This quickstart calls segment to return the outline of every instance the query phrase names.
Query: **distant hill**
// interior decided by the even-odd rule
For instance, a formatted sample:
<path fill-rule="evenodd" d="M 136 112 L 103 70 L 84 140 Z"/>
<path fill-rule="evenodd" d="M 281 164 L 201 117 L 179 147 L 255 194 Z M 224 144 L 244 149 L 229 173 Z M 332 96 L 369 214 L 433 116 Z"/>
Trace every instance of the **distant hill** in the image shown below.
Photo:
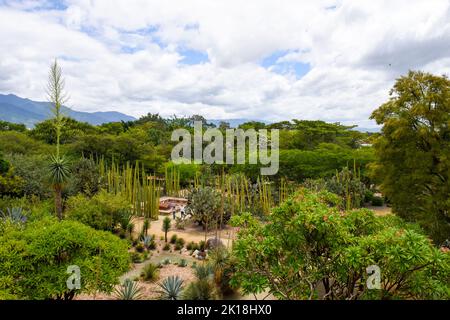
<path fill-rule="evenodd" d="M 24 98 L 11 94 L 6 95 L 0 94 L 0 120 L 16 123 L 24 123 L 28 128 L 32 128 L 35 124 L 51 117 L 51 105 L 47 102 L 39 102 Z M 63 107 L 63 114 L 79 121 L 86 122 L 95 125 L 111 122 L 126 121 L 132 121 L 136 118 L 117 112 L 92 112 L 94 113 L 76 111 L 67 107 Z"/>

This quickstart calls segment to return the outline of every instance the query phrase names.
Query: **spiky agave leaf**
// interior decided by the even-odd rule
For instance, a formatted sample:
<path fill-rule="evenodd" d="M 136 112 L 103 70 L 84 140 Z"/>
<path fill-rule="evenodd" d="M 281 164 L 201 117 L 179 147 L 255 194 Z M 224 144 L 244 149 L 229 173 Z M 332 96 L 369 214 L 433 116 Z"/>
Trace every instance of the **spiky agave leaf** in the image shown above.
<path fill-rule="evenodd" d="M 8 208 L 7 207 L 6 212 L 4 212 L 0 210 L 0 217 L 4 220 L 8 220 L 12 222 L 13 223 L 25 223 L 27 219 L 23 209 L 19 207 L 14 207 L 12 208 Z"/>
<path fill-rule="evenodd" d="M 64 156 L 58 156 L 52 155 L 50 159 L 49 169 L 51 178 L 54 184 L 61 184 L 67 181 L 68 178 L 70 173 L 68 161 L 66 160 Z"/>
<path fill-rule="evenodd" d="M 138 283 L 129 279 L 126 279 L 120 287 L 115 289 L 115 297 L 119 300 L 137 300 L 142 298 L 142 289 L 143 288 L 139 287 Z"/>
<path fill-rule="evenodd" d="M 168 278 L 164 279 L 162 283 L 157 285 L 162 289 L 158 292 L 161 294 L 160 299 L 165 300 L 177 300 L 180 298 L 183 287 L 183 285 L 184 281 L 178 276 L 169 276 Z"/>

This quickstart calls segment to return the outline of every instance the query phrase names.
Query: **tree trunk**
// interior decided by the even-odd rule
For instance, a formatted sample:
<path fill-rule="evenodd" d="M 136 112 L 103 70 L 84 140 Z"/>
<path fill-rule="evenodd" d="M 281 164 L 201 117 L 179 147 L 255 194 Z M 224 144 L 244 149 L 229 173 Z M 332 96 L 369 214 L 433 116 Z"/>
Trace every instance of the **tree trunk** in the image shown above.
<path fill-rule="evenodd" d="M 55 192 L 55 208 L 56 214 L 60 221 L 63 217 L 62 214 L 62 189 L 61 185 L 57 184 L 54 188 Z"/>

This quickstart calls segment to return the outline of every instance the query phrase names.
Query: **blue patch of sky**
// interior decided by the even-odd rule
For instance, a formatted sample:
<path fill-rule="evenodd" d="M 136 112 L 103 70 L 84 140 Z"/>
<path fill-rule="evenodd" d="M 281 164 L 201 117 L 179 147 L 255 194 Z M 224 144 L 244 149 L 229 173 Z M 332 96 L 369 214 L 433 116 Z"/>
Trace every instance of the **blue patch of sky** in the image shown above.
<path fill-rule="evenodd" d="M 290 74 L 294 74 L 298 80 L 305 75 L 310 71 L 311 67 L 308 63 L 298 62 L 296 61 L 276 62 L 281 58 L 291 52 L 288 50 L 281 50 L 275 52 L 262 60 L 261 64 L 264 68 L 269 69 L 273 72 L 284 75 Z"/>
<path fill-rule="evenodd" d="M 180 62 L 180 63 L 188 65 L 192 65 L 205 63 L 209 62 L 209 58 L 207 53 L 195 50 L 184 48 L 178 50 L 178 52 L 183 58 Z"/>

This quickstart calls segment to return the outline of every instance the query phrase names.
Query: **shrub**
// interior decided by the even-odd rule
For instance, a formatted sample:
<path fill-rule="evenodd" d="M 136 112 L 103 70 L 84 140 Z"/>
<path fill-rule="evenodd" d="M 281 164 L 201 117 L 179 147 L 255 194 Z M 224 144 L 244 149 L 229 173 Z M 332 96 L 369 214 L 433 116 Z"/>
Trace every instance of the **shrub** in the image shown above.
<path fill-rule="evenodd" d="M 155 250 L 156 248 L 156 242 L 153 240 L 152 240 L 149 245 L 148 248 L 150 250 Z"/>
<path fill-rule="evenodd" d="M 131 259 L 133 263 L 142 263 L 143 261 L 143 257 L 140 253 L 136 252 L 132 252 L 134 253 L 131 253 Z"/>
<path fill-rule="evenodd" d="M 71 178 L 69 181 L 67 188 L 70 195 L 75 195 L 79 193 L 82 193 L 88 196 L 92 196 L 96 194 L 101 188 L 103 184 L 101 179 L 100 172 L 94 160 L 85 158 L 81 158 L 72 164 L 71 173 Z"/>
<path fill-rule="evenodd" d="M 187 266 L 187 262 L 186 259 L 181 259 L 179 263 L 179 267 L 186 267 Z"/>
<path fill-rule="evenodd" d="M 165 251 L 167 251 L 171 249 L 171 247 L 169 243 L 165 243 L 165 244 L 162 249 Z"/>
<path fill-rule="evenodd" d="M 194 251 L 198 249 L 198 244 L 193 241 L 190 242 L 186 245 L 186 249 L 189 250 L 190 250 Z"/>
<path fill-rule="evenodd" d="M 14 175 L 21 179 L 21 188 L 22 194 L 28 196 L 35 195 L 42 199 L 51 198 L 51 191 L 48 180 L 48 173 L 47 169 L 48 161 L 45 155 L 27 155 L 15 154 L 13 155 L 8 155 L 7 158 L 13 168 Z"/>
<path fill-rule="evenodd" d="M 203 251 L 206 249 L 206 242 L 202 240 L 201 240 L 198 245 L 198 250 Z"/>
<path fill-rule="evenodd" d="M 173 234 L 170 240 L 171 245 L 172 244 L 175 244 L 177 240 L 177 234 Z"/>
<path fill-rule="evenodd" d="M 180 250 L 184 247 L 178 243 L 176 243 L 174 247 L 174 250 Z"/>
<path fill-rule="evenodd" d="M 135 247 L 136 251 L 140 253 L 144 252 L 145 248 L 143 244 L 142 243 L 138 243 Z"/>
<path fill-rule="evenodd" d="M 128 219 L 130 215 L 130 205 L 124 196 L 111 194 L 105 191 L 101 191 L 92 198 L 89 198 L 80 194 L 69 198 L 67 202 L 67 206 L 66 215 L 68 219 L 78 221 L 99 230 L 113 230 L 117 225 L 122 224 L 124 216 Z"/>
<path fill-rule="evenodd" d="M 366 190 L 365 193 L 364 198 L 364 202 L 367 203 L 371 203 L 374 196 L 374 195 L 373 191 L 369 190 Z"/>
<path fill-rule="evenodd" d="M 279 299 L 303 299 L 322 298 L 325 294 L 330 299 L 450 299 L 450 286 L 448 281 L 450 272 L 450 256 L 434 247 L 427 236 L 423 235 L 417 227 L 404 222 L 397 217 L 387 216 L 376 216 L 371 210 L 363 209 L 342 212 L 338 207 L 330 207 L 330 193 L 314 193 L 302 188 L 292 198 L 273 210 L 266 223 L 261 223 L 247 213 L 234 216 L 232 224 L 240 229 L 233 244 L 233 263 L 235 270 L 230 283 L 235 287 L 239 286 L 244 294 L 255 293 L 268 289 Z M 376 265 L 382 270 L 382 281 L 380 290 L 371 290 L 364 285 L 368 278 L 366 267 Z M 319 293 L 319 285 L 329 284 L 323 293 Z"/>
<path fill-rule="evenodd" d="M 171 264 L 171 260 L 167 258 L 163 260 L 162 263 L 164 265 L 166 265 Z"/>
<path fill-rule="evenodd" d="M 176 244 L 178 244 L 182 247 L 184 246 L 185 242 L 186 241 L 182 238 L 178 238 L 176 241 Z"/>
<path fill-rule="evenodd" d="M 382 206 L 384 205 L 384 201 L 382 197 L 377 196 L 373 196 L 373 197 L 371 202 L 372 206 Z"/>
<path fill-rule="evenodd" d="M 190 283 L 183 293 L 183 299 L 188 300 L 213 300 L 217 299 L 217 291 L 214 285 L 211 281 L 207 280 L 197 280 L 197 281 Z"/>
<path fill-rule="evenodd" d="M 142 277 L 144 281 L 154 281 L 158 279 L 159 273 L 159 269 L 157 265 L 150 263 L 146 265 L 141 272 L 141 277 Z"/>
<path fill-rule="evenodd" d="M 3 288 L 22 299 L 72 299 L 76 294 L 95 291 L 110 292 L 114 289 L 118 277 L 128 270 L 130 259 L 126 242 L 109 233 L 95 230 L 78 222 L 66 220 L 59 221 L 55 218 L 46 218 L 41 220 L 25 224 L 24 229 L 19 229 L 13 226 L 8 226 L 0 237 L 0 282 Z M 68 265 L 78 265 L 82 273 L 82 285 L 80 290 L 69 290 L 65 284 L 68 278 L 67 269 Z M 101 266 L 100 273 L 96 266 Z M 12 283 L 10 279 L 15 279 Z"/>
<path fill-rule="evenodd" d="M 184 230 L 186 226 L 186 220 L 181 219 L 180 217 L 176 217 L 175 222 L 175 228 L 179 230 Z"/>

